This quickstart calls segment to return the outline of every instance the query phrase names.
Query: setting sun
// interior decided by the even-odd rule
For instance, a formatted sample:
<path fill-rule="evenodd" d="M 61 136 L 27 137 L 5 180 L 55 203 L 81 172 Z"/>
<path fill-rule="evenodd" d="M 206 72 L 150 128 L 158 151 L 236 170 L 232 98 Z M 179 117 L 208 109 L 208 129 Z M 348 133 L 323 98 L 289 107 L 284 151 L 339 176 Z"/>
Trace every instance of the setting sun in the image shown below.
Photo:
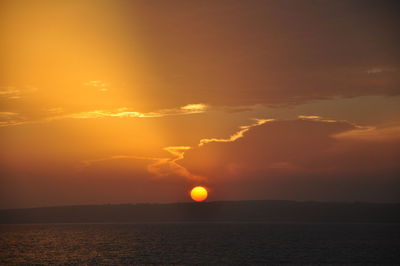
<path fill-rule="evenodd" d="M 207 198 L 208 194 L 207 189 L 201 186 L 197 186 L 192 189 L 190 194 L 192 199 L 195 201 L 199 202 L 203 201 Z"/>

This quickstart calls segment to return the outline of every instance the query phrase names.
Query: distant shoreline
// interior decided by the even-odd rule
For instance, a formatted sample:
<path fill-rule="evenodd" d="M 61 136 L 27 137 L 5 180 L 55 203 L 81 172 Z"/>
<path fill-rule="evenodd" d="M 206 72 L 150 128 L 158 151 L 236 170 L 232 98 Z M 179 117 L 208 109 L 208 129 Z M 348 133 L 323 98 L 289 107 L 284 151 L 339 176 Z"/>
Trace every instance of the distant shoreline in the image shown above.
<path fill-rule="evenodd" d="M 85 207 L 108 206 L 121 206 L 154 205 L 205 205 L 209 204 L 232 203 L 255 203 L 259 202 L 290 203 L 296 203 L 319 204 L 354 204 L 393 205 L 400 205 L 400 202 L 380 202 L 358 201 L 326 201 L 304 200 L 272 200 L 269 199 L 265 200 L 224 200 L 210 201 L 196 202 L 192 201 L 172 202 L 146 202 L 124 203 L 110 203 L 90 204 L 68 205 L 61 205 L 39 206 L 32 207 L 10 208 L 0 208 L 0 211 L 23 210 L 41 209 L 50 208 L 78 207 Z"/>
<path fill-rule="evenodd" d="M 400 203 L 326 202 L 307 201 L 303 202 L 280 200 L 252 200 L 250 201 L 221 201 L 197 203 L 184 202 L 176 203 L 151 203 L 92 205 L 63 206 L 0 210 L 0 224 L 17 224 L 82 223 L 132 223 L 136 224 L 145 223 L 386 223 L 391 224 L 400 222 Z"/>

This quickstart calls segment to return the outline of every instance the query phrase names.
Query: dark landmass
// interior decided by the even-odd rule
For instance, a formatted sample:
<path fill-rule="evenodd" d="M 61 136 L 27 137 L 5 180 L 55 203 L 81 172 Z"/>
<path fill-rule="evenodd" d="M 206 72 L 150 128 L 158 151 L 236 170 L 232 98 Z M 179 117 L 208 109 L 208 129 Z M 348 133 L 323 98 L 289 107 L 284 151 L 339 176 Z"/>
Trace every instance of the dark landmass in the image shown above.
<path fill-rule="evenodd" d="M 0 224 L 26 223 L 120 223 L 197 222 L 285 222 L 316 223 L 400 223 L 400 204 L 357 203 L 313 202 L 279 201 L 266 200 L 262 201 L 228 201 L 197 203 L 146 204 L 97 205 L 49 207 L 24 209 L 0 210 Z"/>

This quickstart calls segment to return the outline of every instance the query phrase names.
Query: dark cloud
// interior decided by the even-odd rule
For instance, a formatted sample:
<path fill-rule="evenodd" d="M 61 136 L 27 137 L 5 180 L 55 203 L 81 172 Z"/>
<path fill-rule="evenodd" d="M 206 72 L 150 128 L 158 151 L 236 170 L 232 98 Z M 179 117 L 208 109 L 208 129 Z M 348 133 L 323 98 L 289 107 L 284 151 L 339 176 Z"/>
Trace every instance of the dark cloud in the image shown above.
<path fill-rule="evenodd" d="M 394 189 L 400 182 L 398 178 L 400 171 L 397 161 L 400 155 L 400 136 L 388 138 L 384 136 L 378 140 L 375 134 L 371 137 L 348 136 L 342 133 L 357 131 L 362 132 L 374 129 L 362 128 L 345 121 L 320 120 L 316 119 L 300 119 L 284 121 L 270 121 L 265 124 L 251 128 L 243 137 L 233 142 L 211 142 L 185 153 L 185 157 L 180 163 L 193 173 L 208 177 L 211 185 L 219 189 L 226 190 L 240 194 L 244 198 L 269 198 L 306 199 L 309 192 L 309 199 L 348 200 L 394 201 L 398 200 Z M 241 191 L 241 187 L 248 188 Z"/>
<path fill-rule="evenodd" d="M 2 59 L 5 74 L 0 79 L 2 85 L 32 82 L 48 92 L 62 87 L 64 93 L 82 91 L 78 86 L 94 78 L 124 87 L 124 100 L 135 103 L 138 111 L 156 110 L 201 102 L 214 105 L 292 104 L 337 96 L 350 97 L 365 95 L 398 95 L 400 91 L 399 16 L 399 2 L 366 0 L 334 1 L 291 0 L 275 1 L 196 1 L 190 2 L 181 0 L 165 1 L 113 1 L 108 4 L 88 1 L 82 7 L 68 2 L 56 3 L 44 1 L 32 2 L 32 8 L 18 6 L 14 23 L 18 24 L 25 12 L 41 19 L 16 32 L 12 25 L 4 28 L 5 38 Z M 77 97 L 67 94 L 57 103 L 76 106 Z M 65 38 L 65 44 L 50 42 L 42 32 L 50 32 L 53 39 Z M 61 9 L 71 11 L 63 13 L 59 21 L 48 15 Z M 52 60 L 42 61 L 37 55 L 47 54 Z M 113 88 L 108 94 L 99 96 L 101 102 L 117 89 Z M 75 21 L 70 25 L 63 25 L 64 21 Z M 87 13 L 82 18 L 78 16 L 83 11 Z M 12 73 L 7 65 L 14 65 Z"/>
<path fill-rule="evenodd" d="M 201 102 L 230 105 L 262 103 L 267 104 L 294 104 L 310 100 L 327 98 L 336 96 L 349 97 L 364 95 L 392 95 L 400 93 L 398 35 L 399 20 L 395 11 L 399 6 L 396 1 L 375 2 L 377 1 L 253 1 L 249 2 L 235 1 L 205 1 L 188 4 L 181 1 L 170 1 L 167 3 L 155 2 L 151 5 L 136 4 L 126 11 L 126 23 L 133 26 L 126 34 L 134 36 L 142 35 L 142 40 L 154 58 L 153 65 L 156 74 L 154 78 L 162 80 L 165 85 L 165 94 L 176 96 L 169 99 L 178 101 L 190 96 Z M 138 12 L 141 20 L 140 26 L 134 26 L 128 17 L 131 12 Z M 392 69 L 370 75 L 370 69 Z M 154 94 L 161 92 L 156 88 Z M 149 93 L 154 89 L 149 87 Z"/>
<path fill-rule="evenodd" d="M 177 176 L 170 176 L 161 178 L 147 170 L 153 160 L 139 159 L 133 158 L 109 158 L 105 160 L 93 161 L 89 164 L 85 163 L 80 165 L 76 163 L 66 162 L 35 162 L 36 164 L 29 165 L 25 164 L 23 168 L 2 163 L 0 169 L 1 178 L 0 195 L 0 208 L 13 208 L 47 206 L 91 204 L 114 204 L 144 202 L 172 202 L 188 200 L 186 192 L 190 189 L 190 184 Z"/>

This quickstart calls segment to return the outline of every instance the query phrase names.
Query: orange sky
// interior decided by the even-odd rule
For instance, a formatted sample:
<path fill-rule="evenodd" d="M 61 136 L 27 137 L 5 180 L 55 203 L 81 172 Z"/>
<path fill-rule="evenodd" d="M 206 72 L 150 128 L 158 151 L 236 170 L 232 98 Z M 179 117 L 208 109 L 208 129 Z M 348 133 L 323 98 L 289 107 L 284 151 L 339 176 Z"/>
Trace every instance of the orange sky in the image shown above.
<path fill-rule="evenodd" d="M 398 202 L 400 183 L 400 69 L 398 1 L 326 1 L 322 0 L 246 1 L 147 1 L 103 0 L 95 1 L 5 0 L 0 5 L 0 208 L 85 204 L 188 201 L 188 190 L 198 184 L 209 188 L 209 200 L 275 199 Z"/>

